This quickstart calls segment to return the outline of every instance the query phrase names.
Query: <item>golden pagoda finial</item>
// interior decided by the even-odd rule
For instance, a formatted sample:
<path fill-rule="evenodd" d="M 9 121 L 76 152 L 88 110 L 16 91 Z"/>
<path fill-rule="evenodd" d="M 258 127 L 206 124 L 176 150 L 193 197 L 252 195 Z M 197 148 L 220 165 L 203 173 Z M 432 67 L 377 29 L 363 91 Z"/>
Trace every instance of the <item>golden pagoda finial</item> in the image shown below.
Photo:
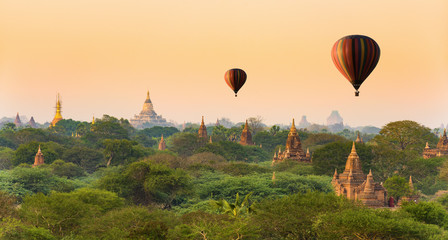
<path fill-rule="evenodd" d="M 94 114 L 92 120 L 92 125 L 96 124 L 95 123 L 95 119 Z"/>
<path fill-rule="evenodd" d="M 50 125 L 50 127 L 53 127 L 57 124 L 56 123 L 63 119 L 61 113 L 61 105 L 60 96 L 58 92 L 57 97 L 56 108 L 56 112 L 55 116 Z"/>
<path fill-rule="evenodd" d="M 147 92 L 147 99 L 150 99 L 149 89 Z"/>
<path fill-rule="evenodd" d="M 244 129 L 247 130 L 248 130 L 248 120 L 246 118 L 246 121 Z"/>
<path fill-rule="evenodd" d="M 373 176 L 370 168 L 368 176 Z"/>
<path fill-rule="evenodd" d="M 429 149 L 430 147 L 429 148 L 429 143 L 427 141 L 426 144 L 425 149 Z"/>
<path fill-rule="evenodd" d="M 39 153 L 41 153 L 41 147 L 39 143 L 38 152 Z"/>
<path fill-rule="evenodd" d="M 204 125 L 204 116 L 202 116 L 201 126 L 202 125 Z"/>
<path fill-rule="evenodd" d="M 351 153 L 357 153 L 356 150 L 355 146 L 355 142 L 353 142 L 353 144 L 352 148 Z"/>

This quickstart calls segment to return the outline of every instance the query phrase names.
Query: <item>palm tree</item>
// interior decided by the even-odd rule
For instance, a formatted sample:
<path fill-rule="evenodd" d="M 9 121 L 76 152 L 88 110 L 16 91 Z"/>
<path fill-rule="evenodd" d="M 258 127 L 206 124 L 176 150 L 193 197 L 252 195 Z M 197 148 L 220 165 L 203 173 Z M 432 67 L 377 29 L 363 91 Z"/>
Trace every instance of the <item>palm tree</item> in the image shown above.
<path fill-rule="evenodd" d="M 236 198 L 234 203 L 230 203 L 223 199 L 217 201 L 215 200 L 211 200 L 210 203 L 212 207 L 216 209 L 220 212 L 225 214 L 229 214 L 235 217 L 237 217 L 251 213 L 255 211 L 254 207 L 255 203 L 250 204 L 249 199 L 253 192 L 250 192 L 250 193 L 246 195 L 242 201 L 240 201 L 239 193 L 236 194 Z"/>

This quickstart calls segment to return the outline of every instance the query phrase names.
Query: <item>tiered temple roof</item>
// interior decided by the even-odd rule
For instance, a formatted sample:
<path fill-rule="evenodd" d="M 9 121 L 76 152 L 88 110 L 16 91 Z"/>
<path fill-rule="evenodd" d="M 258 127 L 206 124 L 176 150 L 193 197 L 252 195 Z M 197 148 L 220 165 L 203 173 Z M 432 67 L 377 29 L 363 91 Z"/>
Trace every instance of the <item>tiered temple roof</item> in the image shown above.
<path fill-rule="evenodd" d="M 155 111 L 148 91 L 147 93 L 147 97 L 144 103 L 142 111 L 137 115 L 134 116 L 134 118 L 130 119 L 130 123 L 136 128 L 141 128 L 153 126 L 172 126 L 172 124 L 167 122 L 162 116 L 157 115 Z"/>
<path fill-rule="evenodd" d="M 361 163 L 355 147 L 355 141 L 353 144 L 351 152 L 347 159 L 346 165 L 342 174 L 338 174 L 336 169 L 333 177 L 332 184 L 337 195 L 343 195 L 352 200 L 359 200 L 368 207 L 384 207 L 386 204 L 386 189 L 380 184 L 374 182 L 371 170 L 367 176 L 362 172 Z"/>
<path fill-rule="evenodd" d="M 207 132 L 206 127 L 204 123 L 204 118 L 202 115 L 202 119 L 201 124 L 199 128 L 198 133 L 199 138 L 207 139 Z"/>
<path fill-rule="evenodd" d="M 311 161 L 311 157 L 308 151 L 308 154 L 305 153 L 302 148 L 300 138 L 293 119 L 289 134 L 286 143 L 285 149 L 282 153 L 280 149 L 279 150 L 278 154 L 275 154 L 273 159 L 273 163 L 279 162 L 283 161 L 287 159 L 296 160 L 300 162 L 309 162 Z"/>
<path fill-rule="evenodd" d="M 44 164 L 44 157 L 42 152 L 41 151 L 40 144 L 38 150 L 38 151 L 36 155 L 35 156 L 35 160 L 33 166 L 34 167 Z"/>
<path fill-rule="evenodd" d="M 243 130 L 241 136 L 240 144 L 243 145 L 252 145 L 254 144 L 252 140 L 252 136 L 248 126 L 248 122 L 247 119 Z"/>
<path fill-rule="evenodd" d="M 430 148 L 429 144 L 427 142 L 423 152 L 423 158 L 427 159 L 429 158 L 441 156 L 447 156 L 448 154 L 448 140 L 446 132 L 446 129 L 444 129 L 444 133 L 441 136 L 437 145 L 436 148 Z"/>

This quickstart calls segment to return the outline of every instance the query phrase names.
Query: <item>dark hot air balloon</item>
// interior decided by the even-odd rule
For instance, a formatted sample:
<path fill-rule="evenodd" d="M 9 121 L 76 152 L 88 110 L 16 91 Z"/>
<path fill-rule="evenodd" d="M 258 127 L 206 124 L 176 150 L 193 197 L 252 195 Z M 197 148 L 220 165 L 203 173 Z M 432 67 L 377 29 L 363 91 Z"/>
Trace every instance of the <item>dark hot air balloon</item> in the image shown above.
<path fill-rule="evenodd" d="M 235 69 L 231 69 L 226 72 L 224 77 L 227 84 L 234 92 L 236 97 L 238 92 L 242 86 L 243 86 L 246 81 L 247 76 L 245 72 L 244 71 L 240 69 L 234 68 Z"/>
<path fill-rule="evenodd" d="M 374 69 L 379 61 L 380 53 L 380 49 L 377 43 L 372 38 L 361 35 L 349 35 L 338 40 L 334 45 L 331 52 L 333 62 L 337 68 L 348 80 L 352 84 L 356 91 L 354 96 L 359 96 L 359 89 L 361 85 Z"/>

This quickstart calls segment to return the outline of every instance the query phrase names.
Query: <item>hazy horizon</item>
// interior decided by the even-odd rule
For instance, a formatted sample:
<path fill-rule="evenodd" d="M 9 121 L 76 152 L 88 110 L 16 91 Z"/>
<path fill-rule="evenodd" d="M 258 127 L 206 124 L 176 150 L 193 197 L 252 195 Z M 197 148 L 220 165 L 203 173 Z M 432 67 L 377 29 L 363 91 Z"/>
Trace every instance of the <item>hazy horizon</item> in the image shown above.
<path fill-rule="evenodd" d="M 261 116 L 266 124 L 289 124 L 294 117 L 299 122 L 302 115 L 306 115 L 309 122 L 323 124 L 333 110 L 338 110 L 345 124 L 355 127 L 369 125 L 381 127 L 391 121 L 412 120 L 432 128 L 448 123 L 448 112 L 443 109 L 448 85 L 448 2 L 444 0 L 414 1 L 407 0 L 364 2 L 351 0 L 331 1 L 272 1 L 200 0 L 191 2 L 175 1 L 116 1 L 96 0 L 28 2 L 0 0 L 0 116 L 15 116 L 17 112 L 41 122 L 52 121 L 57 93 L 61 93 L 63 118 L 90 121 L 93 115 L 100 117 L 104 114 L 128 119 L 139 113 L 149 89 L 156 113 L 179 123 L 200 121 L 201 116 L 205 116 L 207 122 L 214 122 L 217 118 L 226 117 L 235 122 L 243 122 L 247 117 Z M 330 56 L 331 47 L 339 38 L 352 34 L 362 34 L 374 38 L 382 50 L 378 65 L 360 89 L 360 97 L 354 97 L 354 89 L 335 67 Z M 234 66 L 247 71 L 248 79 L 236 98 L 224 81 L 224 72 Z"/>

